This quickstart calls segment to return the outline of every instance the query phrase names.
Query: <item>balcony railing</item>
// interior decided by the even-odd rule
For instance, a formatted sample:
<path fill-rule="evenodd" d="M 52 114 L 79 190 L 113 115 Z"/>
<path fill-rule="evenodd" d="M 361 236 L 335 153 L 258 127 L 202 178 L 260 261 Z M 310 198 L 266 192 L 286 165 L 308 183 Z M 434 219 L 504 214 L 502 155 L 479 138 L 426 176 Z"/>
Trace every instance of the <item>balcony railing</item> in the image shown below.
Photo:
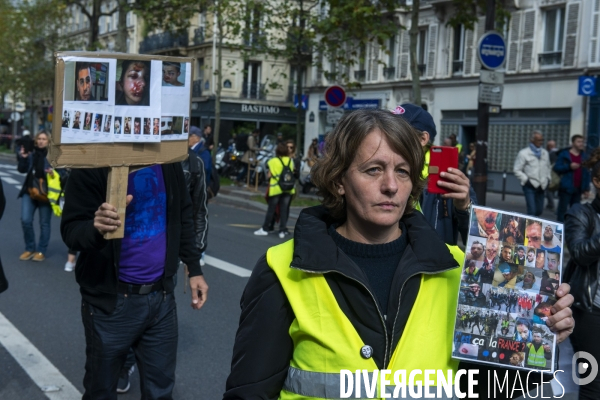
<path fill-rule="evenodd" d="M 177 34 L 169 32 L 165 32 L 163 33 L 151 35 L 144 39 L 140 44 L 140 53 L 150 53 L 155 52 L 160 50 L 169 49 L 188 46 L 189 40 L 187 34 Z"/>
<path fill-rule="evenodd" d="M 203 80 L 201 79 L 197 80 L 194 80 L 193 83 L 192 93 L 192 97 L 198 97 L 202 96 L 202 92 Z"/>
<path fill-rule="evenodd" d="M 362 82 L 364 82 L 366 78 L 366 70 L 355 70 L 354 73 L 354 77 L 357 81 Z"/>
<path fill-rule="evenodd" d="M 247 99 L 251 99 L 266 100 L 265 85 L 260 83 L 249 83 L 245 81 L 243 85 L 242 93 L 241 94 L 241 98 Z"/>
<path fill-rule="evenodd" d="M 205 40 L 205 29 L 204 27 L 200 27 L 194 30 L 194 34 L 193 41 L 194 45 L 198 45 L 202 44 Z"/>
<path fill-rule="evenodd" d="M 562 51 L 558 52 L 549 52 L 541 53 L 538 55 L 538 59 L 540 66 L 544 67 L 545 66 L 560 66 L 562 63 Z"/>
<path fill-rule="evenodd" d="M 393 80 L 395 78 L 396 68 L 394 67 L 388 67 L 383 69 L 383 72 L 385 79 L 389 80 Z"/>

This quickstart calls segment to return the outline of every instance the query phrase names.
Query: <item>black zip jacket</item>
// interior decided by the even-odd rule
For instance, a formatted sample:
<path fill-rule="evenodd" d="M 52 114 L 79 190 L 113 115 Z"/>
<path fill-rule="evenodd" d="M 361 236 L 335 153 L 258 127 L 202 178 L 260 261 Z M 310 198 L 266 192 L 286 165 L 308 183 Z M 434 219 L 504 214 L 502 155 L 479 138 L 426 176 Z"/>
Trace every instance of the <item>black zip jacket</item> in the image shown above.
<path fill-rule="evenodd" d="M 77 261 L 75 273 L 83 299 L 106 313 L 112 312 L 116 306 L 121 240 L 105 240 L 93 224 L 95 213 L 100 205 L 106 201 L 108 168 L 97 169 L 73 169 L 68 182 L 68 188 L 65 193 L 65 203 L 61 223 L 61 232 L 63 240 L 69 249 L 82 252 Z M 199 262 L 200 254 L 196 246 L 191 202 L 180 163 L 162 164 L 162 169 L 167 197 L 167 248 L 163 286 L 165 291 L 172 292 L 174 285 L 173 276 L 176 274 L 180 258 L 188 267 L 190 277 L 203 275 Z"/>
<path fill-rule="evenodd" d="M 404 217 L 402 221 L 405 225 L 408 242 L 392 282 L 388 308 L 381 313 L 364 272 L 345 254 L 337 247 L 326 230 L 334 221 L 323 207 L 319 206 L 303 210 L 296 225 L 294 235 L 295 246 L 291 267 L 324 275 L 341 309 L 351 322 L 361 338 L 374 349 L 373 358 L 379 369 L 385 369 L 401 337 L 420 287 L 421 273 L 431 274 L 457 268 L 457 264 L 444 243 L 438 237 L 421 213 L 415 212 Z M 240 322 L 233 351 L 232 369 L 226 383 L 225 399 L 277 399 L 287 375 L 293 352 L 293 343 L 289 335 L 289 329 L 295 317 L 288 300 L 278 279 L 262 256 L 253 271 L 242 297 Z M 470 369 L 479 369 L 479 385 L 474 389 L 481 392 L 480 398 L 487 398 L 487 371 L 491 369 L 483 366 L 461 362 L 459 368 Z M 508 379 L 514 379 L 515 372 L 510 370 Z M 504 374 L 504 369 L 496 368 L 496 372 Z M 530 379 L 531 388 L 535 379 Z M 523 393 L 516 392 L 515 397 Z"/>
<path fill-rule="evenodd" d="M 590 311 L 592 310 L 594 296 L 598 288 L 600 249 L 600 229 L 599 216 L 591 204 L 575 204 L 566 214 L 564 227 L 566 244 L 571 256 L 564 279 L 572 285 L 571 292 L 575 298 L 573 306 Z M 575 276 L 575 280 L 571 279 L 576 269 L 580 269 Z M 593 202 L 600 202 L 597 197 Z"/>
<path fill-rule="evenodd" d="M 188 148 L 188 158 L 181 162 L 184 173 L 187 188 L 190 194 L 192 202 L 194 227 L 196 235 L 196 245 L 202 254 L 207 248 L 208 226 L 207 193 L 206 186 L 206 178 L 204 164 L 201 158 L 192 150 Z"/>

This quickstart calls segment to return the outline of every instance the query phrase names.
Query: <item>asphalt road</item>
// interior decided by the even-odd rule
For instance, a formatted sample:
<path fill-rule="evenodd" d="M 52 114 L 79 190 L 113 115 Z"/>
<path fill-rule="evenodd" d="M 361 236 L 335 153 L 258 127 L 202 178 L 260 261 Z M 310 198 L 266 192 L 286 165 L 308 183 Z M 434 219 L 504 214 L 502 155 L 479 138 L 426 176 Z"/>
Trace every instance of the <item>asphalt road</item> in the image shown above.
<path fill-rule="evenodd" d="M 40 263 L 17 260 L 25 248 L 20 223 L 20 201 L 16 199 L 20 186 L 9 181 L 22 182 L 23 178 L 0 161 L 0 172 L 8 205 L 0 225 L 0 254 L 10 286 L 8 290 L 0 295 L 0 312 L 33 345 L 42 353 L 79 392 L 83 393 L 83 382 L 85 357 L 85 340 L 80 314 L 81 297 L 73 274 L 63 270 L 68 250 L 61 239 L 59 229 L 60 219 L 53 216 L 51 238 L 46 260 Z M 174 399 L 218 399 L 222 395 L 230 366 L 232 349 L 240 312 L 239 303 L 247 279 L 208 265 L 203 268 L 210 288 L 208 300 L 203 309 L 196 311 L 191 308 L 191 295 L 183 293 L 183 271 L 179 272 L 179 282 L 176 289 L 179 323 L 179 341 Z M 209 206 L 210 215 L 209 244 L 207 255 L 249 270 L 253 268 L 256 261 L 269 247 L 282 242 L 277 236 L 257 237 L 251 233 L 260 227 L 264 213 L 215 204 Z M 0 399 L 7 400 L 47 398 L 4 347 L 0 344 Z M 132 377 L 132 388 L 129 393 L 118 396 L 122 400 L 140 398 L 137 370 Z M 49 392 L 49 397 L 59 399 L 73 398 L 59 392 Z M 38 215 L 33 225 L 39 235 Z M 293 227 L 294 219 L 288 224 Z"/>
<path fill-rule="evenodd" d="M 14 327 L 16 334 L 0 338 L 0 400 L 69 399 L 81 398 L 85 359 L 85 340 L 80 314 L 81 299 L 73 274 L 63 271 L 67 250 L 60 237 L 59 218 L 52 217 L 52 233 L 46 261 L 40 263 L 19 261 L 18 257 L 24 249 L 23 235 L 20 223 L 21 202 L 16 199 L 23 177 L 14 170 L 14 163 L 0 158 L 0 174 L 7 199 L 7 207 L 0 225 L 0 254 L 10 286 L 8 290 L 0 295 L 0 332 L 6 332 L 7 323 Z M 183 271 L 179 275 L 179 282 L 176 291 L 179 321 L 179 341 L 174 399 L 220 399 L 230 367 L 232 348 L 239 317 L 239 301 L 248 278 L 223 270 L 229 263 L 242 268 L 246 275 L 251 271 L 256 261 L 269 247 L 282 241 L 275 235 L 257 237 L 251 233 L 260 227 L 265 213 L 216 203 L 209 206 L 210 217 L 209 244 L 207 255 L 214 258 L 204 269 L 210 289 L 207 303 L 200 312 L 190 308 L 191 296 L 183 293 Z M 520 196 L 508 196 L 506 203 L 500 200 L 499 195 L 491 194 L 488 198 L 488 206 L 523 212 L 524 202 Z M 561 344 L 560 368 L 570 376 L 572 350 L 568 342 Z M 140 398 L 137 370 L 132 376 L 132 387 L 129 393 L 118 396 L 123 400 Z M 560 379 L 568 394 L 562 399 L 574 399 L 577 388 L 573 383 Z M 17 349 L 19 362 L 1 345 L 10 339 L 14 342 L 12 350 Z M 63 390 L 54 392 L 52 386 L 62 386 Z M 34 225 L 38 235 L 39 231 L 37 216 Z M 296 223 L 293 219 L 287 224 L 290 228 Z M 49 392 L 43 393 L 39 386 L 44 386 Z M 65 384 L 72 387 L 71 391 L 65 389 Z M 41 374 L 45 379 L 33 379 Z"/>

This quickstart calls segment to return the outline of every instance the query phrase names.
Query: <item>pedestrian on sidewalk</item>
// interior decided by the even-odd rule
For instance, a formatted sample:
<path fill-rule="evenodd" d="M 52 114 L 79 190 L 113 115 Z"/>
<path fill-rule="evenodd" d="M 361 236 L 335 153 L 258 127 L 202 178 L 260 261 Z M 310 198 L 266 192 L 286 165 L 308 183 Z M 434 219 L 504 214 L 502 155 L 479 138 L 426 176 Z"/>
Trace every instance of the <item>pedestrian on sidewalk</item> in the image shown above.
<path fill-rule="evenodd" d="M 124 239 L 105 240 L 104 234 L 115 231 L 122 223 L 114 205 L 106 203 L 108 168 L 86 169 L 74 169 L 71 174 L 61 225 L 62 237 L 68 247 L 81 252 L 74 272 L 82 297 L 82 315 L 86 340 L 86 357 L 83 398 L 115 399 L 120 371 L 132 346 L 139 366 L 142 398 L 158 398 L 171 399 L 174 386 L 178 335 L 176 303 L 173 291 L 180 258 L 188 266 L 193 309 L 200 309 L 205 302 L 208 290 L 199 261 L 200 253 L 196 245 L 191 202 L 180 162 L 146 167 L 130 173 L 128 177 Z"/>
<path fill-rule="evenodd" d="M 529 146 L 519 151 L 515 161 L 513 170 L 515 175 L 519 180 L 523 189 L 527 206 L 527 214 L 534 216 L 539 216 L 542 214 L 544 205 L 544 193 L 551 179 L 551 168 L 548 152 L 542 147 L 544 140 L 543 135 L 540 131 L 536 130 L 532 132 Z"/>
<path fill-rule="evenodd" d="M 295 188 L 288 190 L 283 190 L 280 184 L 280 180 L 286 167 L 292 172 L 294 169 L 294 162 L 289 156 L 290 153 L 285 142 L 280 142 L 276 148 L 276 157 L 269 160 L 267 164 L 269 169 L 267 176 L 269 179 L 268 208 L 263 225 L 260 229 L 254 232 L 255 235 L 262 236 L 268 235 L 269 227 L 274 215 L 276 207 L 279 205 L 280 217 L 279 237 L 283 239 L 289 234 L 286 224 L 289 216 L 289 207 L 292 196 L 295 192 Z"/>
<path fill-rule="evenodd" d="M 563 223 L 565 214 L 570 207 L 581 202 L 582 195 L 586 199 L 589 195 L 589 188 L 591 180 L 589 170 L 582 165 L 588 158 L 585 150 L 585 143 L 582 135 L 573 135 L 571 138 L 572 147 L 561 150 L 558 154 L 556 162 L 554 166 L 554 171 L 560 175 L 559 200 L 557 211 L 557 220 Z"/>
<path fill-rule="evenodd" d="M 26 174 L 25 180 L 18 196 L 22 199 L 21 220 L 25 244 L 25 250 L 18 259 L 22 261 L 31 260 L 39 262 L 44 261 L 51 233 L 51 225 L 52 209 L 47 196 L 49 183 L 46 175 L 58 174 L 51 167 L 46 158 L 48 151 L 49 136 L 46 132 L 42 131 L 35 136 L 33 151 L 29 152 L 21 145 L 18 156 L 18 171 Z M 39 240 L 36 247 L 35 233 L 33 225 L 34 214 L 37 209 L 39 211 L 40 229 Z M 42 193 L 45 189 L 46 193 Z"/>

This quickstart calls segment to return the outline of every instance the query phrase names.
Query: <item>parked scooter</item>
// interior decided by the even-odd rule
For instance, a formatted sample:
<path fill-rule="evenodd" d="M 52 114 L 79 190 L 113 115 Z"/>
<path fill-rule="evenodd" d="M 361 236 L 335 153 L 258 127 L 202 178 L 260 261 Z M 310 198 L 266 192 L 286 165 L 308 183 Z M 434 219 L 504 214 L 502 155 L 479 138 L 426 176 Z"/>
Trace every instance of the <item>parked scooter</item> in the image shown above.
<path fill-rule="evenodd" d="M 255 170 L 251 174 L 250 179 L 250 183 L 254 184 L 256 178 L 256 174 L 258 174 L 258 186 L 263 185 L 266 181 L 267 174 L 268 168 L 267 164 L 269 160 L 275 156 L 275 149 L 277 142 L 276 136 L 271 135 L 267 135 L 261 140 L 260 147 L 261 148 L 257 153 L 256 162 L 256 166 Z"/>

